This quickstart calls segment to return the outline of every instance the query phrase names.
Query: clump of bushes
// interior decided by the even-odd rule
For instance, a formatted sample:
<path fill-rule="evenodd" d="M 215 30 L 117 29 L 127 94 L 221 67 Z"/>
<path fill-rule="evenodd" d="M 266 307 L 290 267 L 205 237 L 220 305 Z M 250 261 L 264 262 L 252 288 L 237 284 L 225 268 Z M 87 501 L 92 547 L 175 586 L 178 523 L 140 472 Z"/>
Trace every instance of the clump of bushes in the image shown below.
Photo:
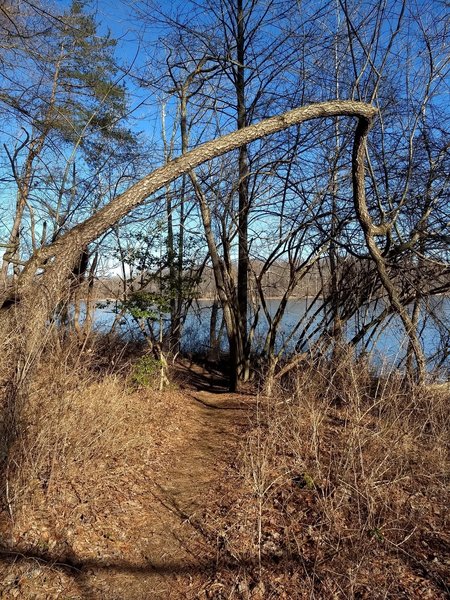
<path fill-rule="evenodd" d="M 156 383 L 159 379 L 163 366 L 161 360 L 156 358 L 153 356 L 146 354 L 138 359 L 134 365 L 131 376 L 131 381 L 138 387 L 151 388 L 156 386 Z"/>

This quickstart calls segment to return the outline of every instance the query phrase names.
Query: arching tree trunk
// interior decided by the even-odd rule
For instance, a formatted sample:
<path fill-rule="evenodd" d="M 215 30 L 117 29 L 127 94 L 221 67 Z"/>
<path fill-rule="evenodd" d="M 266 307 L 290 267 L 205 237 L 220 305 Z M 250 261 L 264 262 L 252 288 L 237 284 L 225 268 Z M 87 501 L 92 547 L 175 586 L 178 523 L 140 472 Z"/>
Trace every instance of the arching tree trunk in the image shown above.
<path fill-rule="evenodd" d="M 26 341 L 17 345 L 17 350 L 25 354 L 23 360 L 28 369 L 39 356 L 40 348 L 38 341 L 43 339 L 46 325 L 56 306 L 67 290 L 70 275 L 79 257 L 89 243 L 99 237 L 152 194 L 172 181 L 205 162 L 258 139 L 312 119 L 345 116 L 357 117 L 365 126 L 358 129 L 365 134 L 357 136 L 357 144 L 364 148 L 368 130 L 377 110 L 368 104 L 350 101 L 333 101 L 308 105 L 262 121 L 201 145 L 149 174 L 84 222 L 76 226 L 53 243 L 38 250 L 26 264 L 16 282 L 0 296 L 0 334 L 14 346 L 18 334 Z M 355 193 L 359 193 L 361 186 L 354 185 Z M 238 343 L 235 348 L 239 353 L 243 351 Z M 363 164 L 358 175 L 364 177 Z M 236 358 L 236 364 L 244 357 Z M 354 156 L 361 156 L 358 151 Z"/>

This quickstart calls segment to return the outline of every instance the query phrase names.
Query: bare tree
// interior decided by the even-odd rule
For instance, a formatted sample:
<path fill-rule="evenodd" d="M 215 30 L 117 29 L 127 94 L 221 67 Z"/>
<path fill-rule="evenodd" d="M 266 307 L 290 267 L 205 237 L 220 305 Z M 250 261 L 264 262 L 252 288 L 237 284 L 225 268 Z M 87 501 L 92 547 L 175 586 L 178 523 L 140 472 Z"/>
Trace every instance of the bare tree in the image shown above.
<path fill-rule="evenodd" d="M 340 116 L 353 116 L 365 124 L 364 128 L 359 127 L 354 149 L 354 194 L 365 194 L 364 183 L 364 163 L 360 159 L 361 147 L 365 153 L 366 135 L 377 110 L 366 104 L 351 102 L 328 102 L 299 108 L 269 119 L 201 145 L 150 174 L 85 221 L 60 237 L 55 242 L 36 251 L 28 261 L 13 287 L 7 290 L 1 300 L 2 319 L 0 323 L 6 339 L 10 337 L 14 327 L 20 326 L 27 341 L 27 367 L 19 379 L 26 377 L 26 369 L 34 362 L 29 358 L 36 353 L 36 335 L 40 336 L 47 320 L 57 303 L 68 283 L 69 277 L 80 255 L 88 244 L 105 232 L 150 195 L 170 182 L 204 162 L 232 150 L 242 144 L 248 144 L 260 138 L 311 119 Z M 234 322 L 229 319 L 227 326 L 230 340 L 239 335 Z M 225 293 L 221 299 L 226 307 L 227 299 Z M 238 382 L 235 376 L 232 381 L 234 387 Z M 365 201 L 360 199 L 355 199 L 356 204 Z M 220 281 L 218 287 L 221 294 Z"/>
<path fill-rule="evenodd" d="M 57 18 L 49 16 L 45 19 L 46 28 L 35 41 L 22 49 L 24 67 L 12 65 L 9 76 L 10 88 L 0 98 L 13 114 L 21 133 L 17 141 L 11 132 L 3 146 L 10 166 L 11 182 L 16 187 L 16 207 L 6 239 L 1 271 L 2 285 L 6 286 L 11 264 L 15 275 L 19 273 L 21 264 L 29 254 L 28 241 L 32 251 L 45 242 L 47 234 L 54 240 L 68 226 L 75 213 L 81 219 L 82 189 L 86 190 L 86 173 L 92 165 L 97 172 L 101 162 L 98 158 L 100 148 L 104 161 L 114 139 L 128 147 L 133 141 L 129 133 L 119 127 L 118 123 L 126 111 L 124 90 L 114 78 L 117 73 L 112 54 L 113 40 L 97 34 L 97 26 L 92 16 L 85 12 L 79 3 L 75 3 Z M 25 22 L 31 21 L 40 10 L 36 5 Z M 26 114 L 22 111 L 20 107 L 26 107 Z"/>

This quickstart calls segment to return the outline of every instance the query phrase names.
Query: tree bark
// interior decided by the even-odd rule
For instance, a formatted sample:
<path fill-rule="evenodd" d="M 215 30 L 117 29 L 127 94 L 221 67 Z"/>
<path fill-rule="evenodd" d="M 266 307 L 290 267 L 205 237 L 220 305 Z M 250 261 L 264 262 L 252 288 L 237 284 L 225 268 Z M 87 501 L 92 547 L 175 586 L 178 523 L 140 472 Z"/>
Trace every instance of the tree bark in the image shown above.
<path fill-rule="evenodd" d="M 248 273 L 249 269 L 248 236 L 249 190 L 249 182 L 248 178 L 249 172 L 247 143 L 239 147 L 238 170 L 239 179 L 238 184 L 239 209 L 238 216 L 238 260 L 237 291 L 240 337 L 244 347 L 244 355 L 241 362 L 242 373 L 238 373 L 238 380 L 246 381 L 249 377 L 249 355 L 247 326 L 248 304 Z M 243 130 L 247 124 L 245 62 L 245 20 L 242 0 L 237 0 L 237 35 L 236 39 L 237 45 L 237 63 L 235 84 L 237 104 L 237 130 Z"/>
<path fill-rule="evenodd" d="M 10 337 L 11 329 L 18 328 L 26 339 L 42 339 L 45 326 L 59 300 L 67 290 L 70 274 L 77 260 L 88 244 L 103 234 L 127 214 L 142 203 L 152 194 L 177 178 L 205 162 L 251 142 L 308 120 L 341 116 L 357 117 L 364 125 L 359 131 L 355 145 L 358 157 L 365 155 L 359 152 L 359 146 L 364 147 L 369 125 L 377 113 L 376 109 L 368 104 L 350 101 L 321 102 L 291 110 L 279 116 L 273 117 L 203 144 L 152 172 L 89 218 L 60 237 L 53 243 L 40 249 L 29 259 L 19 277 L 0 297 L 0 330 L 4 339 Z M 358 163 L 358 177 L 364 177 L 364 163 Z M 36 344 L 27 343 L 27 352 L 36 353 Z M 361 187 L 354 186 L 354 194 L 362 193 Z M 359 199 L 355 199 L 355 204 L 360 205 Z M 27 364 L 34 360 L 30 357 Z"/>
<path fill-rule="evenodd" d="M 417 369 L 415 377 L 417 383 L 424 383 L 426 370 L 425 360 L 415 325 L 408 313 L 407 309 L 402 303 L 394 284 L 389 275 L 386 262 L 374 238 L 379 235 L 383 235 L 390 229 L 390 223 L 374 224 L 368 210 L 365 192 L 365 166 L 366 140 L 370 125 L 370 119 L 360 118 L 355 135 L 353 153 L 353 195 L 356 213 L 364 234 L 367 247 L 377 269 L 378 274 L 387 294 L 392 307 L 399 316 L 402 322 L 409 340 L 410 346 L 415 356 Z"/>

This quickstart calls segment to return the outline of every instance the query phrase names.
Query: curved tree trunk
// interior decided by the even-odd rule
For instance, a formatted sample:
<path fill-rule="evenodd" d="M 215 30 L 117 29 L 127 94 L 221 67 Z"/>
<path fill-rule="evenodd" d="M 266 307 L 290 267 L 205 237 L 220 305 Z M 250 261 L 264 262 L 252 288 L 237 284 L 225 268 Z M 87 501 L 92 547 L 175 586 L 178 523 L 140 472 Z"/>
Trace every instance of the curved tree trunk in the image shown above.
<path fill-rule="evenodd" d="M 426 371 L 426 363 L 414 321 L 410 316 L 406 307 L 401 301 L 395 285 L 390 277 L 385 259 L 376 241 L 376 236 L 385 235 L 393 225 L 387 222 L 378 225 L 374 224 L 367 207 L 366 201 L 364 175 L 365 169 L 364 165 L 365 159 L 365 142 L 370 125 L 368 121 L 360 119 L 355 135 L 353 154 L 353 194 L 356 213 L 364 234 L 367 247 L 374 262 L 380 279 L 389 299 L 391 306 L 399 316 L 402 322 L 409 340 L 410 347 L 416 359 L 416 373 L 409 372 L 410 377 L 420 384 L 425 381 Z M 409 368 L 411 372 L 412 367 L 410 362 Z"/>
<path fill-rule="evenodd" d="M 203 144 L 152 172 L 85 221 L 75 227 L 51 244 L 36 251 L 26 264 L 17 281 L 0 296 L 0 333 L 15 346 L 14 340 L 25 338 L 25 343 L 17 344 L 17 349 L 22 355 L 22 362 L 27 368 L 18 378 L 22 380 L 40 352 L 39 340 L 43 340 L 46 323 L 67 289 L 72 271 L 76 262 L 89 243 L 99 237 L 152 194 L 177 178 L 205 162 L 256 140 L 309 120 L 339 116 L 357 117 L 364 126 L 359 128 L 360 135 L 354 138 L 359 150 L 365 147 L 365 140 L 371 123 L 377 112 L 375 108 L 365 103 L 349 101 L 332 101 L 313 104 L 289 111 L 280 116 L 273 117 Z M 359 165 L 358 177 L 364 177 L 364 163 Z M 354 185 L 355 194 L 361 193 L 364 186 Z M 354 156 L 362 156 L 358 150 Z"/>

